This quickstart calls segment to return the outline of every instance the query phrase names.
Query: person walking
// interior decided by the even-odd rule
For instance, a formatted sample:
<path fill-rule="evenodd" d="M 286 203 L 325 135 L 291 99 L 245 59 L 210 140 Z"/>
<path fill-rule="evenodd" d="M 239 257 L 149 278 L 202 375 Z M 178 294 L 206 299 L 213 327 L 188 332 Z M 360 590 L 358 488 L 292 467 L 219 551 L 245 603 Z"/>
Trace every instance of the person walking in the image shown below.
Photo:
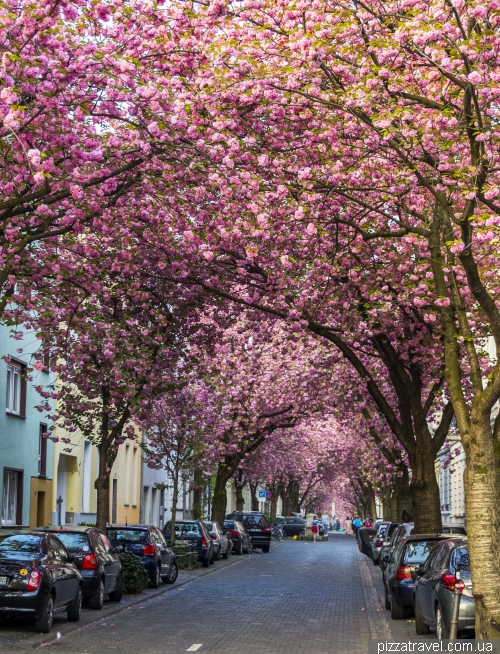
<path fill-rule="evenodd" d="M 313 518 L 312 523 L 312 525 L 311 529 L 313 538 L 313 542 L 317 542 L 316 541 L 319 529 L 319 522 L 317 518 Z"/>
<path fill-rule="evenodd" d="M 346 516 L 345 524 L 346 536 L 352 536 L 353 534 L 353 523 L 351 518 L 347 517 Z"/>
<path fill-rule="evenodd" d="M 322 516 L 322 524 L 325 536 L 328 537 L 329 525 L 330 519 L 328 514 L 326 510 L 324 510 Z"/>
<path fill-rule="evenodd" d="M 353 522 L 354 534 L 356 538 L 357 536 L 358 531 L 362 524 L 362 522 L 359 516 L 357 516 L 354 520 Z"/>

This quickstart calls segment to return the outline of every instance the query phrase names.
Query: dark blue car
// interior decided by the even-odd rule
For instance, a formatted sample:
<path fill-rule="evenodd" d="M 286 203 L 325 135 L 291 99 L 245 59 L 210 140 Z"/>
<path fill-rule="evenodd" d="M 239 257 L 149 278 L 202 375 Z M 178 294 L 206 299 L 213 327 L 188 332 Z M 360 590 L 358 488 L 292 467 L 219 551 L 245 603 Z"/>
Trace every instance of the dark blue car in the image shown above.
<path fill-rule="evenodd" d="M 165 583 L 174 583 L 178 574 L 178 568 L 175 556 L 169 547 L 161 531 L 154 526 L 142 525 L 112 525 L 107 528 L 107 535 L 117 553 L 130 552 L 141 558 L 145 568 L 149 575 L 151 586 L 156 589 L 162 580 Z"/>
<path fill-rule="evenodd" d="M 391 555 L 385 554 L 387 566 L 383 573 L 383 577 L 385 588 L 385 607 L 390 610 L 392 619 L 404 619 L 406 609 L 413 609 L 413 588 L 419 566 L 425 562 L 437 544 L 448 537 L 444 535 L 415 535 L 405 537 L 401 539 Z"/>
<path fill-rule="evenodd" d="M 204 523 L 199 520 L 175 520 L 175 533 L 173 539 L 171 533 L 171 521 L 167 522 L 163 530 L 165 538 L 169 541 L 186 541 L 194 546 L 197 552 L 198 558 L 204 567 L 208 567 L 215 562 L 215 550 L 214 543 Z"/>

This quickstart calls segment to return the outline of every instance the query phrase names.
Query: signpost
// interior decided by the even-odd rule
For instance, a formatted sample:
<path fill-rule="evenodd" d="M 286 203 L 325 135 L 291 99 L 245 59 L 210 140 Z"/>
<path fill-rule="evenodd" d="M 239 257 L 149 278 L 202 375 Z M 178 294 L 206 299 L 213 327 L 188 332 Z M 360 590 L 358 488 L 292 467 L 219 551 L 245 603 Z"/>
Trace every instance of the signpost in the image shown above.
<path fill-rule="evenodd" d="M 264 489 L 258 489 L 258 499 L 262 499 L 265 500 L 266 498 L 266 490 Z"/>
<path fill-rule="evenodd" d="M 266 499 L 271 499 L 272 495 L 271 491 L 266 491 Z"/>

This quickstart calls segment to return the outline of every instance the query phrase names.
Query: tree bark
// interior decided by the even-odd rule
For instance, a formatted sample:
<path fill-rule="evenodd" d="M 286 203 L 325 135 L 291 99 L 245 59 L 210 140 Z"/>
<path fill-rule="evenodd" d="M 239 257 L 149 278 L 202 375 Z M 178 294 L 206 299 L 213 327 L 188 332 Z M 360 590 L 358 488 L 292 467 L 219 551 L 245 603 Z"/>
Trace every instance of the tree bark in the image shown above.
<path fill-rule="evenodd" d="M 109 520 L 110 500 L 110 482 L 109 480 L 110 474 L 108 470 L 108 454 L 106 442 L 102 442 L 98 445 L 99 455 L 99 463 L 98 476 L 94 484 L 97 494 L 96 527 L 106 533 L 106 527 Z"/>
<path fill-rule="evenodd" d="M 244 507 L 244 500 L 243 491 L 245 484 L 242 479 L 243 479 L 243 472 L 240 468 L 234 480 L 235 489 L 236 493 L 236 511 L 243 511 Z"/>
<path fill-rule="evenodd" d="M 257 496 L 257 492 L 258 484 L 255 484 L 249 483 L 249 485 L 251 493 L 251 497 L 252 511 L 258 511 L 259 509 L 259 501 Z"/>
<path fill-rule="evenodd" d="M 194 472 L 194 483 L 195 485 L 193 491 L 193 514 L 195 519 L 201 519 L 203 515 L 203 487 L 204 481 L 201 469 L 196 468 Z"/>
<path fill-rule="evenodd" d="M 412 501 L 412 511 L 415 525 L 414 534 L 442 533 L 442 523 L 439 486 L 437 481 L 435 467 L 435 455 L 431 435 L 426 425 L 421 431 L 427 430 L 427 434 L 421 434 L 416 441 L 414 451 L 409 453 L 409 462 L 412 474 L 410 486 Z"/>
<path fill-rule="evenodd" d="M 276 520 L 277 512 L 277 508 L 279 496 L 278 492 L 274 489 L 273 489 L 272 493 L 271 502 L 270 519 L 273 524 Z"/>
<path fill-rule="evenodd" d="M 391 501 L 390 520 L 396 522 L 401 522 L 402 520 L 403 512 L 413 517 L 412 496 L 410 487 L 408 467 L 402 465 L 403 476 L 395 479 L 390 502 Z"/>
<path fill-rule="evenodd" d="M 226 485 L 233 473 L 225 466 L 219 465 L 216 477 L 213 494 L 212 503 L 212 511 L 211 515 L 212 521 L 215 521 L 222 525 L 226 514 L 227 502 L 227 494 Z"/>

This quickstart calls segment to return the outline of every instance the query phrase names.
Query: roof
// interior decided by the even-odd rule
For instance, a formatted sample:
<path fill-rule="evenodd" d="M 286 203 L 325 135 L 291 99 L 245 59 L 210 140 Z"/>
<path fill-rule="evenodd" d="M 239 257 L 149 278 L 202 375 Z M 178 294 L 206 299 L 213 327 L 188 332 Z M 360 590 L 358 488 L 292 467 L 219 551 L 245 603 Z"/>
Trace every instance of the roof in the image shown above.
<path fill-rule="evenodd" d="M 107 527 L 108 528 L 132 529 L 148 529 L 154 526 L 151 525 L 137 524 L 108 524 Z"/>
<path fill-rule="evenodd" d="M 58 533 L 85 533 L 91 530 L 97 529 L 96 527 L 82 526 L 72 526 L 64 525 L 61 527 L 51 527 L 47 526 L 41 527 L 37 527 L 34 531 L 40 532 L 40 531 L 53 533 L 57 534 Z"/>
<path fill-rule="evenodd" d="M 404 537 L 405 542 L 413 541 L 417 540 L 430 539 L 436 538 L 434 539 L 451 540 L 464 540 L 464 535 L 460 534 L 437 534 L 415 534 Z"/>

